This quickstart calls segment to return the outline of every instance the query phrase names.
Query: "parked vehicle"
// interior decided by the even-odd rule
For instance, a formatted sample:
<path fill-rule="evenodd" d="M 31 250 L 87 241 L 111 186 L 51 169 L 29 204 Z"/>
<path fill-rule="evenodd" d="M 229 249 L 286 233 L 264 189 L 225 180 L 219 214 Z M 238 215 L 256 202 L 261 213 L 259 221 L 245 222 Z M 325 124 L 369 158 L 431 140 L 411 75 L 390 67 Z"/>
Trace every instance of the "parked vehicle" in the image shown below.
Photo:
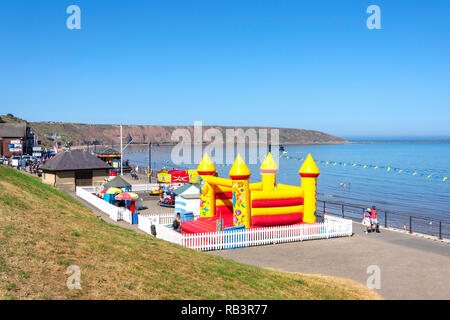
<path fill-rule="evenodd" d="M 20 167 L 21 165 L 21 156 L 12 156 L 11 162 L 11 166 L 14 167 Z"/>

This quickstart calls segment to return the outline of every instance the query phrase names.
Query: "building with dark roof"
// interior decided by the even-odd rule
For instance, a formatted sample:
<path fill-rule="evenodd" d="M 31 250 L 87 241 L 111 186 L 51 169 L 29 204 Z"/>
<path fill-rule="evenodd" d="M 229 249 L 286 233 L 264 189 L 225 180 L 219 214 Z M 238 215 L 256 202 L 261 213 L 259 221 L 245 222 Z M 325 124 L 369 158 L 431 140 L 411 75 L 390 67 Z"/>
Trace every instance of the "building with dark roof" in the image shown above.
<path fill-rule="evenodd" d="M 120 168 L 120 162 L 121 156 L 120 152 L 114 149 L 110 148 L 104 148 L 106 149 L 95 150 L 94 153 L 101 159 L 109 164 L 114 168 Z"/>
<path fill-rule="evenodd" d="M 32 149 L 36 141 L 35 136 L 31 130 L 31 128 L 28 124 L 24 122 L 25 123 L 0 123 L 0 155 L 2 156 L 9 157 L 13 155 L 22 155 L 26 154 L 31 155 L 32 153 Z"/>
<path fill-rule="evenodd" d="M 119 176 L 117 176 L 115 177 L 104 185 L 104 187 L 108 187 L 106 188 L 113 187 L 123 189 L 131 190 L 131 184 Z"/>
<path fill-rule="evenodd" d="M 63 151 L 58 153 L 44 164 L 41 168 L 43 172 L 42 177 L 43 182 L 58 187 L 68 187 L 74 190 L 76 186 L 98 186 L 103 184 L 109 176 L 111 166 L 87 151 L 79 150 L 72 151 Z"/>

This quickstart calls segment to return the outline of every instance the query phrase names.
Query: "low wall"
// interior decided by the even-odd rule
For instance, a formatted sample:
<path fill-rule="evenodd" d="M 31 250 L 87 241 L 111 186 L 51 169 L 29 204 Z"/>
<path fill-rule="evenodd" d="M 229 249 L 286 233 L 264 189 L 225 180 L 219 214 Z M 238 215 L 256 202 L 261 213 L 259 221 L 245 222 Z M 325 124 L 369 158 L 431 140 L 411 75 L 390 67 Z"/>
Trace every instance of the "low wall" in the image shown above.
<path fill-rule="evenodd" d="M 107 202 L 102 199 L 91 193 L 95 187 L 76 187 L 76 195 L 108 215 L 112 220 L 117 221 L 122 220 L 124 216 L 126 217 L 131 216 L 131 211 L 125 208 L 117 207 Z M 130 222 L 131 224 L 131 217 Z"/>

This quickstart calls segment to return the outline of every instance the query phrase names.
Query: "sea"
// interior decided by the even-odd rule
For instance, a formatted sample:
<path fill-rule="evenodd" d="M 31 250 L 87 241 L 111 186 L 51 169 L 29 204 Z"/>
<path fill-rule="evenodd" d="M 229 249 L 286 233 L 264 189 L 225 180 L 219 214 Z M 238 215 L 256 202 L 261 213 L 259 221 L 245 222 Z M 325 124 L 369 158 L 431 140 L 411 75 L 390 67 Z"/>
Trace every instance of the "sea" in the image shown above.
<path fill-rule="evenodd" d="M 388 141 L 372 143 L 356 142 L 347 144 L 329 145 L 285 145 L 287 153 L 283 154 L 277 150 L 272 150 L 274 155 L 278 154 L 279 169 L 276 182 L 300 186 L 299 168 L 307 155 L 311 154 L 320 170 L 320 175 L 317 182 L 318 199 L 339 203 L 350 204 L 367 207 L 374 205 L 382 212 L 386 211 L 391 214 L 430 218 L 419 223 L 434 223 L 435 229 L 439 220 L 444 222 L 444 228 L 450 228 L 450 142 L 410 142 Z M 154 170 L 179 168 L 190 169 L 197 167 L 192 158 L 189 164 L 174 163 L 172 154 L 173 146 L 153 146 L 151 154 L 152 167 Z M 124 159 L 128 158 L 131 163 L 147 168 L 149 156 L 148 147 L 130 145 L 124 153 Z M 259 167 L 264 157 L 261 153 L 258 163 L 247 164 L 252 173 L 251 182 L 260 181 Z M 222 161 L 218 161 L 216 167 L 221 177 L 227 177 L 232 164 L 226 164 Z M 243 156 L 247 163 L 256 161 L 250 155 L 258 152 L 258 146 L 247 146 Z M 403 219 L 401 225 L 398 219 L 397 224 L 399 228 L 410 221 Z M 223 151 L 225 159 L 226 150 Z M 233 152 L 237 153 L 236 147 Z"/>

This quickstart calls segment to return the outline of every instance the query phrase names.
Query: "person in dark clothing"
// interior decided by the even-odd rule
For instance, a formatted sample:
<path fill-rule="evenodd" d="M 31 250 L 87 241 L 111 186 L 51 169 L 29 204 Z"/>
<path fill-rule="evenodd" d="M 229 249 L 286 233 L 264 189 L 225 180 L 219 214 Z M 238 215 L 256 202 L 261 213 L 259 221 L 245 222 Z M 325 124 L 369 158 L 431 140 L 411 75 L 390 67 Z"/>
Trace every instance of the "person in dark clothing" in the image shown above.
<path fill-rule="evenodd" d="M 180 213 L 177 213 L 176 217 L 173 222 L 172 226 L 175 231 L 180 232 L 181 232 L 181 222 Z"/>

